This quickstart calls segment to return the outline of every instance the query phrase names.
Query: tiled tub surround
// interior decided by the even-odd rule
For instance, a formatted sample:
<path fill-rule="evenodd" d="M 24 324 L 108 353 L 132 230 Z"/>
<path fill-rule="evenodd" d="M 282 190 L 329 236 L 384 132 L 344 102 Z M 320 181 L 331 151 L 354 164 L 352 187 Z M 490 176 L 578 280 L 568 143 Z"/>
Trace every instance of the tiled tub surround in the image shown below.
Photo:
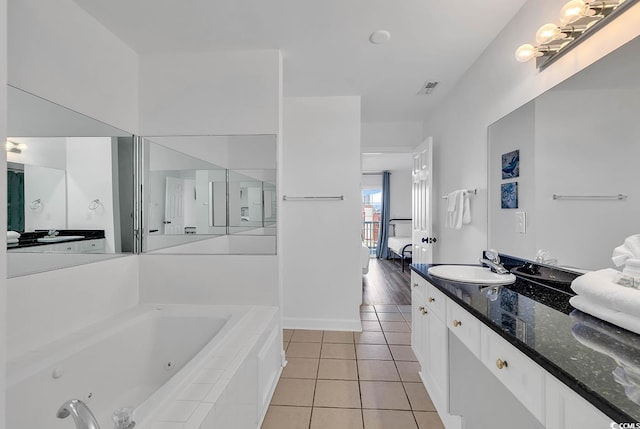
<path fill-rule="evenodd" d="M 631 399 L 633 386 L 625 386 L 616 381 L 624 367 L 623 362 L 635 364 L 635 371 L 640 371 L 640 336 L 624 330 L 573 309 L 568 302 L 572 293 L 568 287 L 555 285 L 550 286 L 520 277 L 511 285 L 492 287 L 452 282 L 428 275 L 428 264 L 414 264 L 412 270 L 456 304 L 483 323 L 482 332 L 495 332 L 554 377 L 546 378 L 548 385 L 557 384 L 564 389 L 563 383 L 616 422 L 636 422 L 640 420 L 640 405 Z M 555 405 L 547 396 L 547 416 Z M 628 397 L 625 387 L 632 387 Z M 507 259 L 508 264 L 519 261 Z M 540 406 L 544 417 L 544 403 Z M 640 401 L 640 395 L 636 395 L 635 400 Z"/>
<path fill-rule="evenodd" d="M 45 347 L 10 360 L 8 371 L 8 427 L 16 429 L 40 427 L 65 429 L 72 423 L 55 418 L 56 409 L 66 400 L 77 397 L 87 403 L 103 428 L 112 427 L 111 413 L 119 407 L 135 407 L 134 418 L 137 428 L 256 428 L 263 417 L 282 365 L 282 339 L 277 308 L 271 307 L 249 306 L 141 305 Z"/>

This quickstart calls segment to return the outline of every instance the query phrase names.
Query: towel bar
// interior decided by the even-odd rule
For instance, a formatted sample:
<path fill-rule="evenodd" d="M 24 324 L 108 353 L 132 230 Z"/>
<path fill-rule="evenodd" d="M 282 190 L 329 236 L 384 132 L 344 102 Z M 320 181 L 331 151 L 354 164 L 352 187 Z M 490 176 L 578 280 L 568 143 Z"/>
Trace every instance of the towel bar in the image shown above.
<path fill-rule="evenodd" d="M 344 195 L 336 196 L 297 196 L 295 197 L 283 195 L 283 201 L 303 201 L 316 200 L 314 201 L 323 200 L 337 200 L 341 201 L 344 200 Z"/>
<path fill-rule="evenodd" d="M 465 190 L 465 194 L 470 194 L 477 195 L 477 188 L 475 189 L 471 189 Z M 448 199 L 448 195 L 444 195 L 440 198 L 444 199 Z"/>
<path fill-rule="evenodd" d="M 563 195 L 553 194 L 553 199 L 556 200 L 564 199 L 569 200 L 624 200 L 628 198 L 628 196 L 623 194 L 611 195 Z"/>

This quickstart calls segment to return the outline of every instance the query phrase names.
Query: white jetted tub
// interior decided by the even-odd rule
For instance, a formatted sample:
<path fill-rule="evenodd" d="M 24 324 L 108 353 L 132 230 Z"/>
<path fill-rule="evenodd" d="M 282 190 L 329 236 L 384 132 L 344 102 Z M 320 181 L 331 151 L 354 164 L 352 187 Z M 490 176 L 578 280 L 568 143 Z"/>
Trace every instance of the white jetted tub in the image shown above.
<path fill-rule="evenodd" d="M 241 306 L 157 305 L 141 305 L 135 308 L 41 348 L 10 360 L 8 364 L 7 427 L 13 429 L 76 429 L 72 419 L 57 419 L 56 413 L 60 405 L 70 399 L 79 399 L 87 403 L 103 429 L 112 429 L 112 413 L 118 408 L 133 407 L 136 428 L 171 427 L 198 427 L 257 428 L 264 415 L 282 366 L 282 338 L 275 307 Z M 225 411 L 215 408 L 220 402 L 225 402 Z M 236 415 L 241 406 L 243 416 Z M 245 395 L 235 394 L 239 389 Z"/>

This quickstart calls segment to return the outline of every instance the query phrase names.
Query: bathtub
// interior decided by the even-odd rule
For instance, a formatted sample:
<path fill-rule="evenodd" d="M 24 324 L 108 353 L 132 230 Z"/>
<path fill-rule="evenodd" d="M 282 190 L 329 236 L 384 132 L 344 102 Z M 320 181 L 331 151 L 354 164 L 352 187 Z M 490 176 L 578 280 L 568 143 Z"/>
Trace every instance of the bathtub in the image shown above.
<path fill-rule="evenodd" d="M 11 429 L 30 429 L 40 427 L 50 429 L 74 429 L 75 425 L 70 418 L 62 420 L 55 417 L 58 407 L 68 399 L 76 398 L 85 401 L 96 417 L 102 429 L 112 429 L 112 411 L 128 406 L 134 409 L 133 416 L 138 429 L 160 427 L 183 428 L 194 427 L 256 428 L 263 417 L 282 366 L 282 342 L 276 308 L 252 306 L 158 305 L 141 305 L 41 348 L 10 359 L 7 370 L 7 427 Z M 239 419 L 226 411 L 242 406 L 251 410 L 250 416 Z M 239 395 L 234 395 L 234 390 L 256 390 L 249 404 Z"/>

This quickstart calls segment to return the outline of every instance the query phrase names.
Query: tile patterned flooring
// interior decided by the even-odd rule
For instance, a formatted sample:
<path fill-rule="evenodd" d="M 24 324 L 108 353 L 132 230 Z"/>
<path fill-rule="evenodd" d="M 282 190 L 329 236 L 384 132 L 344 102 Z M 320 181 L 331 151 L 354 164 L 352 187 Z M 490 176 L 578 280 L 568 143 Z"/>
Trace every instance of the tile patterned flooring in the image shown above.
<path fill-rule="evenodd" d="M 261 429 L 445 429 L 418 375 L 419 366 L 410 348 L 411 310 L 410 305 L 363 305 L 361 309 L 363 332 L 350 332 L 291 330 L 284 330 L 284 346 L 288 363 L 284 369 Z"/>

